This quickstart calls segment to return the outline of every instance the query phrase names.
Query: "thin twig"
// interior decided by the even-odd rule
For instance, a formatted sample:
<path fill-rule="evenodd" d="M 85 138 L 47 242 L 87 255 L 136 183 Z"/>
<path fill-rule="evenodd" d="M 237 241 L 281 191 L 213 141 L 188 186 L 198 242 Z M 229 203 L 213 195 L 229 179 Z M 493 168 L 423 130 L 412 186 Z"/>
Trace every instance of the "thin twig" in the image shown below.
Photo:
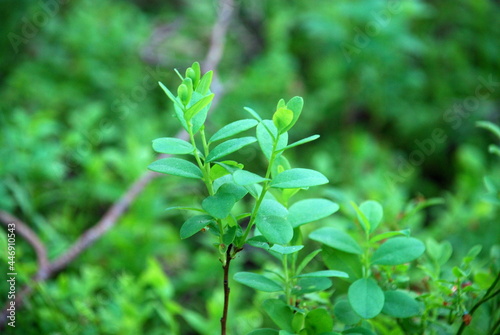
<path fill-rule="evenodd" d="M 28 225 L 12 215 L 4 211 L 0 210 L 0 222 L 7 228 L 9 224 L 15 224 L 15 234 L 18 234 L 32 246 L 36 254 L 38 263 L 38 271 L 36 277 L 40 279 L 45 279 L 49 271 L 49 260 L 48 260 L 46 248 L 42 241 L 39 239 L 37 235 Z"/>
<path fill-rule="evenodd" d="M 159 174 L 149 170 L 133 183 L 122 197 L 110 207 L 99 221 L 92 227 L 83 233 L 68 250 L 52 262 L 48 260 L 46 249 L 44 245 L 35 233 L 25 223 L 8 213 L 0 211 L 0 221 L 6 226 L 13 221 L 16 225 L 16 230 L 34 249 L 37 255 L 38 263 L 38 272 L 33 278 L 33 282 L 24 286 L 16 297 L 16 308 L 20 308 L 32 292 L 34 284 L 44 281 L 57 274 L 65 268 L 85 250 L 112 228 L 150 181 Z M 211 37 L 211 43 L 203 67 L 216 71 L 222 56 L 225 38 L 232 13 L 233 4 L 232 0 L 221 0 L 221 8 L 217 21 L 214 26 Z M 215 108 L 223 94 L 222 86 L 217 80 L 212 90 L 216 94 L 212 103 L 212 110 Z M 6 306 L 0 316 L 0 330 L 5 326 L 7 311 Z M 188 135 L 183 129 L 175 137 L 182 139 L 189 139 Z M 159 159 L 167 156 L 160 155 Z"/>

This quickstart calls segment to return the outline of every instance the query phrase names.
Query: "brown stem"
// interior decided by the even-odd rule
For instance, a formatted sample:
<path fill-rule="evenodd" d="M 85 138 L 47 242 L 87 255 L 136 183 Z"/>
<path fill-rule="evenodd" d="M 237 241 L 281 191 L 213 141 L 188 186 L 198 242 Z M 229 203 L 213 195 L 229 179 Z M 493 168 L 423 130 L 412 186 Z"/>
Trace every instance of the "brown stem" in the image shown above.
<path fill-rule="evenodd" d="M 223 266 L 223 270 L 224 276 L 223 280 L 224 294 L 224 298 L 223 313 L 220 321 L 221 323 L 221 335 L 226 335 L 227 321 L 229 302 L 230 287 L 229 286 L 229 277 L 230 263 L 232 259 L 231 251 L 233 246 L 234 245 L 230 244 L 226 252 L 226 260 Z"/>

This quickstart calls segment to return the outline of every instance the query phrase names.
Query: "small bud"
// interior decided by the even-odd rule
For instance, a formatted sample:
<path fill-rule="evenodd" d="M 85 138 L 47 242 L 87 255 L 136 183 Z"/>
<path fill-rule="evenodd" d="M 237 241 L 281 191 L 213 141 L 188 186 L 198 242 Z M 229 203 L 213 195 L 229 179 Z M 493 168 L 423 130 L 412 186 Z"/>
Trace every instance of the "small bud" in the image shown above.
<path fill-rule="evenodd" d="M 185 84 L 181 84 L 178 88 L 178 96 L 184 106 L 185 106 L 189 103 L 190 99 L 189 95 L 188 88 Z"/>
<path fill-rule="evenodd" d="M 197 76 L 195 70 L 194 71 L 191 67 L 186 70 L 186 78 L 190 78 L 192 81 L 194 90 L 196 88 L 200 78 L 198 77 Z"/>

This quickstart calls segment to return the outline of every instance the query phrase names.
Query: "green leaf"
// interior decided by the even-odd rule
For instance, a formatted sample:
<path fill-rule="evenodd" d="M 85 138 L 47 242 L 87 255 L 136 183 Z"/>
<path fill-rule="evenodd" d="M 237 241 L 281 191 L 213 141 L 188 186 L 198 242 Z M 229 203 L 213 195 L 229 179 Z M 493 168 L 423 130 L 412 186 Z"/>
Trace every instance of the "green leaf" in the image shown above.
<path fill-rule="evenodd" d="M 284 133 L 293 120 L 294 116 L 292 111 L 290 109 L 283 107 L 279 108 L 278 108 L 274 114 L 272 119 L 274 124 L 278 130 L 280 134 Z"/>
<path fill-rule="evenodd" d="M 260 329 L 254 330 L 247 334 L 248 335 L 279 335 L 279 331 L 277 330 L 267 328 L 264 328 Z"/>
<path fill-rule="evenodd" d="M 246 243 L 254 247 L 261 248 L 265 250 L 269 250 L 270 248 L 269 242 L 267 240 L 264 236 L 260 235 L 248 239 Z"/>
<path fill-rule="evenodd" d="M 180 139 L 176 138 L 170 138 L 160 138 L 153 140 L 152 146 L 155 151 L 159 153 L 170 154 L 189 154 L 193 153 L 195 149 L 190 143 Z"/>
<path fill-rule="evenodd" d="M 351 284 L 348 290 L 348 296 L 349 302 L 355 312 L 363 318 L 368 319 L 375 317 L 381 312 L 384 305 L 385 297 L 383 292 L 374 280 L 370 278 L 361 278 Z"/>
<path fill-rule="evenodd" d="M 269 242 L 279 244 L 287 244 L 293 238 L 293 228 L 285 217 L 289 214 L 285 207 L 275 200 L 265 199 L 261 204 L 256 216 L 256 225 L 258 229 Z"/>
<path fill-rule="evenodd" d="M 302 277 L 329 277 L 336 277 L 347 278 L 349 277 L 347 273 L 341 271 L 331 270 L 321 270 L 323 271 L 318 271 L 299 275 L 295 277 L 303 278 Z"/>
<path fill-rule="evenodd" d="M 328 200 L 324 199 L 309 199 L 305 200 L 302 200 L 295 203 L 289 208 L 289 221 L 294 228 L 304 224 L 318 220 L 326 217 L 336 212 L 339 208 L 338 204 Z"/>
<path fill-rule="evenodd" d="M 420 304 L 412 297 L 407 293 L 403 291 L 384 291 L 385 298 L 385 302 L 382 311 L 385 314 L 397 318 L 407 318 L 415 316 L 420 315 L 422 311 L 421 312 Z"/>
<path fill-rule="evenodd" d="M 234 240 L 236 236 L 237 229 L 240 228 L 235 225 L 227 228 L 227 230 L 223 235 L 223 243 L 227 246 L 229 246 Z"/>
<path fill-rule="evenodd" d="M 440 243 L 429 237 L 426 244 L 427 249 L 426 252 L 429 257 L 437 262 L 437 264 L 441 266 L 445 264 L 450 258 L 453 252 L 452 244 L 448 241 L 444 241 Z"/>
<path fill-rule="evenodd" d="M 296 96 L 292 98 L 287 102 L 286 107 L 292 111 L 293 113 L 293 118 L 291 123 L 284 129 L 283 130 L 284 133 L 293 127 L 297 121 L 301 113 L 303 108 L 304 102 L 302 98 L 298 96 Z"/>
<path fill-rule="evenodd" d="M 241 164 L 235 161 L 227 160 L 226 161 L 218 162 L 211 167 L 210 172 L 210 176 L 211 180 L 215 180 L 219 178 L 234 172 L 235 171 L 244 167 L 243 164 Z"/>
<path fill-rule="evenodd" d="M 169 98 L 171 100 L 176 104 L 182 109 L 185 106 L 182 106 L 181 102 L 177 100 L 175 96 L 173 94 L 163 83 L 159 82 L 158 83 L 162 89 L 166 94 Z"/>
<path fill-rule="evenodd" d="M 202 201 L 202 208 L 215 218 L 222 219 L 226 218 L 229 214 L 232 208 L 236 202 L 236 200 L 233 195 L 224 193 L 218 193 L 213 196 L 209 196 Z"/>
<path fill-rule="evenodd" d="M 269 250 L 277 253 L 283 255 L 287 254 L 291 254 L 297 252 L 305 247 L 302 245 L 287 246 L 283 246 L 278 244 L 274 244 Z"/>
<path fill-rule="evenodd" d="M 299 333 L 303 328 L 304 326 L 305 316 L 306 315 L 299 311 L 294 312 L 294 316 L 292 322 L 292 327 L 295 333 Z"/>
<path fill-rule="evenodd" d="M 375 236 L 370 239 L 370 242 L 376 242 L 385 239 L 390 238 L 396 236 L 404 236 L 409 237 L 410 235 L 410 230 L 408 229 L 403 229 L 405 230 L 397 231 L 391 231 L 379 234 Z"/>
<path fill-rule="evenodd" d="M 356 241 L 348 234 L 340 230 L 330 227 L 324 227 L 319 229 L 312 232 L 309 236 L 309 238 L 322 243 L 330 247 L 349 253 L 358 254 L 362 254 L 363 251 Z"/>
<path fill-rule="evenodd" d="M 192 163 L 182 159 L 172 157 L 168 157 L 156 161 L 149 165 L 148 168 L 149 169 L 156 172 L 168 174 L 187 178 L 198 179 L 202 179 L 203 175 L 201 171 L 197 166 Z"/>
<path fill-rule="evenodd" d="M 301 262 L 297 268 L 296 273 L 299 274 L 303 271 L 303 269 L 311 262 L 314 257 L 322 251 L 323 250 L 319 249 L 312 252 L 305 257 L 304 258 Z"/>
<path fill-rule="evenodd" d="M 214 218 L 208 215 L 199 215 L 190 218 L 182 224 L 180 231 L 180 235 L 181 239 L 185 239 L 192 236 L 208 225 L 215 222 Z"/>
<path fill-rule="evenodd" d="M 324 184 L 328 183 L 328 179 L 324 175 L 319 172 L 314 170 L 298 168 L 287 170 L 280 173 L 274 178 L 270 184 L 271 187 L 278 188 L 305 188 Z"/>
<path fill-rule="evenodd" d="M 305 277 L 299 279 L 296 285 L 292 291 L 293 294 L 297 295 L 301 295 L 314 292 L 322 291 L 327 289 L 331 287 L 332 283 L 330 279 L 323 277 Z"/>
<path fill-rule="evenodd" d="M 355 327 L 343 331 L 342 334 L 344 335 L 348 334 L 355 335 L 376 335 L 372 330 L 362 327 Z"/>
<path fill-rule="evenodd" d="M 234 280 L 238 282 L 260 291 L 269 292 L 275 292 L 284 291 L 281 285 L 275 281 L 268 278 L 262 275 L 254 273 L 248 272 L 239 272 L 234 275 Z"/>
<path fill-rule="evenodd" d="M 212 150 L 211 150 L 206 159 L 207 162 L 211 162 L 215 160 L 219 159 L 244 147 L 257 141 L 255 137 L 244 137 L 242 138 L 232 139 L 222 143 L 217 146 Z"/>
<path fill-rule="evenodd" d="M 176 210 L 189 210 L 201 212 L 206 213 L 203 209 L 193 207 L 179 206 L 172 206 L 174 207 L 169 207 L 165 209 L 165 211 Z"/>
<path fill-rule="evenodd" d="M 344 300 L 337 302 L 334 307 L 334 314 L 339 320 L 341 322 L 347 325 L 352 325 L 357 323 L 362 319 L 359 315 L 355 313 L 348 301 Z"/>
<path fill-rule="evenodd" d="M 478 127 L 486 129 L 490 131 L 491 133 L 496 135 L 499 140 L 500 138 L 500 127 L 497 125 L 491 122 L 487 121 L 477 121 L 476 123 L 476 127 Z"/>
<path fill-rule="evenodd" d="M 323 260 L 326 266 L 331 269 L 339 270 L 345 272 L 350 276 L 346 281 L 353 282 L 357 279 L 362 277 L 362 267 L 360 259 L 358 255 L 344 252 L 325 246 L 324 245 L 322 254 Z"/>
<path fill-rule="evenodd" d="M 332 318 L 326 309 L 320 308 L 315 309 L 306 314 L 305 323 L 305 327 L 309 335 L 310 334 L 319 334 L 333 330 L 333 322 Z"/>
<path fill-rule="evenodd" d="M 198 84 L 196 91 L 197 92 L 202 95 L 206 95 L 210 90 L 210 86 L 212 81 L 213 75 L 213 71 L 209 71 L 205 73 Z"/>
<path fill-rule="evenodd" d="M 188 108 L 187 109 L 184 115 L 185 120 L 189 122 L 189 121 L 206 107 L 210 104 L 214 97 L 214 94 L 209 94 L 199 100 L 190 107 Z"/>
<path fill-rule="evenodd" d="M 242 199 L 248 192 L 244 187 L 236 184 L 232 182 L 226 182 L 216 189 L 217 194 L 227 194 L 233 196 L 236 202 Z"/>
<path fill-rule="evenodd" d="M 271 157 L 275 140 L 279 136 L 278 143 L 276 146 L 276 152 L 282 149 L 287 146 L 288 140 L 288 134 L 286 133 L 279 135 L 278 131 L 276 127 L 271 120 L 264 120 L 258 124 L 256 130 L 256 134 L 260 148 L 268 160 Z"/>
<path fill-rule="evenodd" d="M 396 265 L 410 262 L 421 256 L 425 250 L 424 244 L 420 240 L 410 237 L 397 237 L 388 240 L 379 247 L 372 256 L 372 264 L 389 265 Z"/>
<path fill-rule="evenodd" d="M 383 216 L 383 208 L 379 203 L 375 201 L 370 200 L 364 202 L 358 207 L 353 203 L 351 203 L 358 214 L 358 218 L 363 227 L 365 231 L 369 232 L 373 232 L 377 228 L 381 221 Z"/>
<path fill-rule="evenodd" d="M 281 300 L 275 299 L 269 299 L 264 301 L 262 305 L 264 309 L 271 319 L 280 329 L 294 333 L 293 332 L 292 324 L 293 316 L 292 311 L 286 303 Z"/>
<path fill-rule="evenodd" d="M 315 140 L 319 138 L 321 136 L 319 135 L 313 135 L 295 142 L 281 149 L 281 151 L 287 150 L 294 147 L 310 142 Z"/>
<path fill-rule="evenodd" d="M 245 170 L 238 170 L 233 173 L 233 177 L 234 181 L 236 184 L 244 186 L 263 182 L 270 179 L 268 179 L 264 178 L 258 175 Z"/>
<path fill-rule="evenodd" d="M 242 119 L 244 120 L 239 120 L 231 123 L 225 126 L 218 131 L 209 139 L 209 143 L 217 141 L 228 138 L 235 135 L 252 128 L 258 124 L 258 121 L 251 119 Z"/>
<path fill-rule="evenodd" d="M 251 114 L 257 121 L 262 122 L 262 119 L 258 113 L 251 108 L 249 107 L 244 107 L 244 110 Z"/>

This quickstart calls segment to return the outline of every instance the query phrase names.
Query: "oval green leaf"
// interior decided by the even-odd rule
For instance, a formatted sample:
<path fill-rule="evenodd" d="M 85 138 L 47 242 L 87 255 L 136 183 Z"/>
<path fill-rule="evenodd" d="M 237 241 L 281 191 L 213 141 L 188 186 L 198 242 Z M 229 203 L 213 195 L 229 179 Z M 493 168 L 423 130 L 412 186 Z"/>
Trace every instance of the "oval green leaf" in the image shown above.
<path fill-rule="evenodd" d="M 202 179 L 203 175 L 201 171 L 197 166 L 190 162 L 179 158 L 172 157 L 168 157 L 156 161 L 149 165 L 148 168 L 153 171 L 168 174 L 187 178 L 198 179 Z"/>
<path fill-rule="evenodd" d="M 292 227 L 286 218 L 288 212 L 285 207 L 275 200 L 264 200 L 261 204 L 256 217 L 256 225 L 258 229 L 269 242 L 279 244 L 286 244 L 293 238 L 293 229 Z"/>
<path fill-rule="evenodd" d="M 421 256 L 425 250 L 425 245 L 419 239 L 408 237 L 397 237 L 388 240 L 377 249 L 373 255 L 371 260 L 373 264 L 388 265 L 397 265 L 410 262 Z"/>
<path fill-rule="evenodd" d="M 332 318 L 327 310 L 322 308 L 319 308 L 312 310 L 306 315 L 305 320 L 305 327 L 308 334 L 319 334 L 331 331 L 333 328 L 333 322 Z"/>
<path fill-rule="evenodd" d="M 234 280 L 238 282 L 260 291 L 269 292 L 278 292 L 283 290 L 282 286 L 277 282 L 259 274 L 248 272 L 239 272 L 234 275 Z"/>
<path fill-rule="evenodd" d="M 342 271 L 347 273 L 349 276 L 346 281 L 353 282 L 362 277 L 362 266 L 360 258 L 357 254 L 348 253 L 338 250 L 332 248 L 327 246 L 323 246 L 322 250 L 322 254 L 323 260 L 325 264 L 329 269 L 333 269 Z"/>
<path fill-rule="evenodd" d="M 260 176 L 251 172 L 244 170 L 236 170 L 233 174 L 233 179 L 236 184 L 244 186 L 263 182 L 269 179 L 267 179 Z"/>
<path fill-rule="evenodd" d="M 319 229 L 312 232 L 309 236 L 309 238 L 322 243 L 330 247 L 349 253 L 358 254 L 362 254 L 362 248 L 358 244 L 351 236 L 344 232 L 340 230 L 330 227 L 324 227 Z"/>
<path fill-rule="evenodd" d="M 180 139 L 176 138 L 160 138 L 153 140 L 152 146 L 155 151 L 159 153 L 170 154 L 190 154 L 194 152 L 194 147 L 190 143 Z"/>
<path fill-rule="evenodd" d="M 287 254 L 291 254 L 297 252 L 305 247 L 302 245 L 287 246 L 283 246 L 278 244 L 274 244 L 269 250 L 277 253 L 283 255 Z"/>
<path fill-rule="evenodd" d="M 208 225 L 215 222 L 214 218 L 208 215 L 199 215 L 190 218 L 182 224 L 180 231 L 180 235 L 181 239 L 184 239 L 190 237 L 195 234 Z"/>
<path fill-rule="evenodd" d="M 232 208 L 236 202 L 236 199 L 230 194 L 222 193 L 218 193 L 213 196 L 209 196 L 202 201 L 202 208 L 211 215 L 216 218 L 221 219 L 226 218 L 229 214 Z"/>
<path fill-rule="evenodd" d="M 382 311 L 384 305 L 385 297 L 383 291 L 373 279 L 369 278 L 361 278 L 354 282 L 348 289 L 348 297 L 350 305 L 357 314 L 363 318 L 368 319 L 375 317 Z"/>
<path fill-rule="evenodd" d="M 344 300 L 337 302 L 334 307 L 334 314 L 339 320 L 341 322 L 347 325 L 352 325 L 357 323 L 362 319 L 359 315 L 355 313 L 348 301 Z"/>
<path fill-rule="evenodd" d="M 305 199 L 307 200 L 302 200 L 295 203 L 289 208 L 289 220 L 292 226 L 295 228 L 301 225 L 321 219 L 326 217 L 336 212 L 339 208 L 338 204 L 326 199 Z"/>
<path fill-rule="evenodd" d="M 383 306 L 382 313 L 383 313 L 396 318 L 407 318 L 419 315 L 421 311 L 419 302 L 417 301 L 407 293 L 403 291 L 384 291 L 385 299 L 384 308 Z"/>
<path fill-rule="evenodd" d="M 302 295 L 308 293 L 316 292 L 325 290 L 331 287 L 332 283 L 330 279 L 323 277 L 305 277 L 299 279 L 296 286 L 292 291 L 292 293 L 298 295 Z"/>
<path fill-rule="evenodd" d="M 288 134 L 286 133 L 279 135 L 278 131 L 276 127 L 271 120 L 262 120 L 258 125 L 256 129 L 256 134 L 258 141 L 260 147 L 266 158 L 270 159 L 273 150 L 273 146 L 275 139 L 279 136 L 278 143 L 276 146 L 276 152 L 286 147 L 288 140 Z"/>
<path fill-rule="evenodd" d="M 292 321 L 293 319 L 293 312 L 287 304 L 281 300 L 275 299 L 267 299 L 262 304 L 263 308 L 275 324 L 282 330 L 288 331 L 293 333 Z"/>
<path fill-rule="evenodd" d="M 280 134 L 284 132 L 286 132 L 287 127 L 290 125 L 294 117 L 293 112 L 293 111 L 285 107 L 279 107 L 273 115 L 272 119 L 274 124 L 277 128 Z"/>
<path fill-rule="evenodd" d="M 258 124 L 258 121 L 253 119 L 242 119 L 244 120 L 239 120 L 231 123 L 223 127 L 219 130 L 209 139 L 209 143 L 228 138 L 235 135 L 252 128 Z"/>
<path fill-rule="evenodd" d="M 272 329 L 268 328 L 261 328 L 263 329 L 258 329 L 254 330 L 247 334 L 248 335 L 279 335 L 279 331 L 277 330 Z"/>
<path fill-rule="evenodd" d="M 369 223 L 369 231 L 372 232 L 376 229 L 381 222 L 383 217 L 383 208 L 378 202 L 371 200 L 362 203 L 359 207 L 360 210 Z"/>
<path fill-rule="evenodd" d="M 199 100 L 186 110 L 185 115 L 184 113 L 185 120 L 189 122 L 193 117 L 194 117 L 201 111 L 210 104 L 213 99 L 215 95 L 213 93 L 204 97 Z"/>
<path fill-rule="evenodd" d="M 222 143 L 217 146 L 212 150 L 211 150 L 206 159 L 207 162 L 211 162 L 218 159 L 223 157 L 257 141 L 255 137 L 244 137 L 242 138 L 232 139 Z"/>
<path fill-rule="evenodd" d="M 321 136 L 316 134 L 295 142 L 289 145 L 282 149 L 280 150 L 282 151 L 287 150 L 294 147 L 310 142 L 315 140 L 319 138 Z"/>
<path fill-rule="evenodd" d="M 288 189 L 289 188 L 305 188 L 325 184 L 329 182 L 325 176 L 319 172 L 314 170 L 299 168 L 296 168 L 288 170 L 282 172 L 275 177 L 270 184 L 271 187 Z"/>
<path fill-rule="evenodd" d="M 323 277 L 334 277 L 347 278 L 349 277 L 347 273 L 345 272 L 333 270 L 321 270 L 323 271 L 318 271 L 299 275 L 295 277 L 310 277 L 314 278 Z"/>
<path fill-rule="evenodd" d="M 391 231 L 379 234 L 375 236 L 370 239 L 370 242 L 377 242 L 381 240 L 387 239 L 396 236 L 404 236 L 409 237 L 410 235 L 410 230 L 408 229 L 403 229 L 405 230 L 395 231 Z"/>

